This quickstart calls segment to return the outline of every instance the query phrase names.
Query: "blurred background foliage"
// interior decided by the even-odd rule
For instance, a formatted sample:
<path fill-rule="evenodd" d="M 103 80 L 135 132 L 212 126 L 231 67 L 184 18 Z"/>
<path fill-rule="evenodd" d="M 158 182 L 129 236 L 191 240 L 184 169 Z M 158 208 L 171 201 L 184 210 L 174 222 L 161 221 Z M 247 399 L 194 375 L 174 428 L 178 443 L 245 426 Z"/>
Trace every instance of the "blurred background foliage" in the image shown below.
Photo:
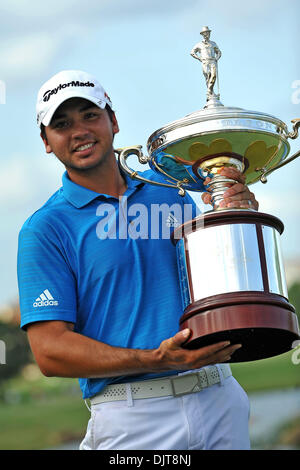
<path fill-rule="evenodd" d="M 6 380 L 17 375 L 25 365 L 33 361 L 32 355 L 31 353 L 26 334 L 13 324 L 0 322 L 0 339 L 5 343 L 5 367 L 1 367 L 0 376 L 0 393 L 3 389 L 2 385 Z"/>
<path fill-rule="evenodd" d="M 300 322 L 300 282 L 296 282 L 292 284 L 288 291 L 289 296 L 289 300 L 291 304 L 295 307 L 298 318 L 299 324 Z"/>

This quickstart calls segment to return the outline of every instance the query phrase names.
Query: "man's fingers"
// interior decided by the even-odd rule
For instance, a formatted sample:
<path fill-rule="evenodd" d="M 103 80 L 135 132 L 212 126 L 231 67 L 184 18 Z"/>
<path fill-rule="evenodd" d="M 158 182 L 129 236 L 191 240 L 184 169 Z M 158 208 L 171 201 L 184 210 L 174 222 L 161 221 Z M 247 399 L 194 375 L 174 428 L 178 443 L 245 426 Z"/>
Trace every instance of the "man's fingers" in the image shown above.
<path fill-rule="evenodd" d="M 235 199 L 236 197 L 240 198 L 240 195 L 245 193 L 245 194 L 249 195 L 249 198 L 247 199 L 250 199 L 250 192 L 247 187 L 246 187 L 241 183 L 236 183 L 225 191 L 224 196 L 224 198 L 230 197 L 231 199 Z"/>
<path fill-rule="evenodd" d="M 210 204 L 211 202 L 211 194 L 206 192 L 204 193 L 203 193 L 201 197 L 202 197 L 202 200 L 204 204 Z"/>
<path fill-rule="evenodd" d="M 213 357 L 213 362 L 211 363 L 220 363 L 225 362 L 231 359 L 232 354 L 237 350 L 241 348 L 243 346 L 240 344 L 236 344 L 228 347 L 224 348 L 220 351 L 217 352 Z"/>
<path fill-rule="evenodd" d="M 204 357 L 206 358 L 213 357 L 219 358 L 220 356 L 223 357 L 232 356 L 230 355 L 242 346 L 238 344 L 231 345 L 229 341 L 226 342 L 221 342 L 202 348 L 202 352 Z"/>
<path fill-rule="evenodd" d="M 216 343 L 199 349 L 199 354 L 204 358 L 211 356 L 227 347 L 226 353 L 230 353 L 232 348 L 233 348 L 237 345 L 230 345 L 230 341 L 221 341 L 223 342 Z M 188 328 L 185 329 L 176 333 L 171 339 L 167 340 L 170 346 L 176 345 L 180 347 L 183 343 L 187 341 L 192 331 Z M 194 350 L 195 355 L 197 355 L 197 350 Z"/>
<path fill-rule="evenodd" d="M 241 174 L 239 171 L 234 168 L 230 167 L 223 167 L 217 172 L 221 175 L 236 181 L 236 183 L 227 183 L 228 188 L 224 194 L 224 198 L 231 199 L 227 201 L 222 203 L 219 207 L 227 207 L 227 204 L 237 200 L 238 201 L 243 200 L 243 206 L 245 205 L 245 201 L 251 200 L 255 203 L 255 197 L 251 198 L 252 194 L 245 185 L 245 175 Z M 207 187 L 208 192 L 202 193 L 202 199 L 205 204 L 211 204 L 211 197 L 210 193 L 211 189 Z M 204 185 L 208 186 L 211 180 L 208 176 L 204 181 Z M 236 205 L 239 207 L 239 204 Z"/>
<path fill-rule="evenodd" d="M 236 169 L 232 167 L 223 167 L 219 172 L 219 174 L 235 180 L 243 184 L 245 183 L 245 175 L 241 173 Z"/>
<path fill-rule="evenodd" d="M 176 333 L 176 335 L 169 339 L 173 340 L 172 341 L 174 345 L 180 346 L 187 340 L 190 335 L 191 331 L 187 328 L 183 330 Z"/>
<path fill-rule="evenodd" d="M 169 370 L 176 369 L 187 370 L 199 368 L 209 365 L 225 362 L 229 360 L 231 356 L 241 345 L 237 344 L 231 345 L 229 340 L 216 343 L 215 344 L 191 350 L 184 348 L 184 344 L 191 334 L 191 331 L 188 327 L 187 329 L 180 331 L 170 338 L 163 341 L 157 351 L 161 370 Z"/>

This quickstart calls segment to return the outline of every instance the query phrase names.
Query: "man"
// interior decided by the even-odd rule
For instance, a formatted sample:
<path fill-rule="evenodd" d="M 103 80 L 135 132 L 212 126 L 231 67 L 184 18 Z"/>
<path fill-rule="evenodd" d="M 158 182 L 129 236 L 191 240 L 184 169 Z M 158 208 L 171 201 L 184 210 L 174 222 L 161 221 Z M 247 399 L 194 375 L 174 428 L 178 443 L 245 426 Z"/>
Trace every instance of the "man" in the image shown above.
<path fill-rule="evenodd" d="M 189 196 L 182 198 L 173 189 L 157 187 L 127 178 L 119 168 L 113 149 L 113 139 L 119 128 L 109 97 L 94 77 L 79 71 L 64 71 L 51 78 L 39 91 L 37 105 L 38 123 L 47 154 L 54 153 L 66 168 L 63 178 L 63 185 L 46 203 L 25 222 L 19 235 L 18 269 L 22 328 L 26 329 L 33 353 L 42 372 L 47 376 L 75 377 L 79 379 L 84 399 L 91 399 L 91 415 L 86 436 L 80 449 L 147 449 L 248 448 L 248 402 L 245 393 L 231 375 L 230 367 L 224 364 L 240 345 L 216 344 L 192 352 L 181 347 L 190 334 L 189 330 L 178 332 L 178 323 L 182 311 L 175 250 L 170 240 L 163 237 L 130 237 L 136 220 L 130 211 L 134 205 L 147 207 L 151 225 L 151 204 L 191 204 L 195 215 L 195 205 Z M 226 169 L 223 173 L 241 180 L 228 190 L 222 205 L 257 208 L 255 197 L 244 185 L 243 177 L 234 170 Z M 191 378 L 202 384 L 198 393 L 188 383 Z M 105 237 L 103 217 L 108 228 Z M 205 195 L 204 200 L 209 202 L 211 196 Z M 200 372 L 192 374 L 193 370 L 201 368 Z"/>
<path fill-rule="evenodd" d="M 195 45 L 191 52 L 191 56 L 202 62 L 202 67 L 204 76 L 206 81 L 207 89 L 207 101 L 214 97 L 219 99 L 219 95 L 216 95 L 213 90 L 217 77 L 217 62 L 221 56 L 221 52 L 216 43 L 210 40 L 210 35 L 211 31 L 206 25 L 200 33 L 203 37 L 203 40 Z"/>

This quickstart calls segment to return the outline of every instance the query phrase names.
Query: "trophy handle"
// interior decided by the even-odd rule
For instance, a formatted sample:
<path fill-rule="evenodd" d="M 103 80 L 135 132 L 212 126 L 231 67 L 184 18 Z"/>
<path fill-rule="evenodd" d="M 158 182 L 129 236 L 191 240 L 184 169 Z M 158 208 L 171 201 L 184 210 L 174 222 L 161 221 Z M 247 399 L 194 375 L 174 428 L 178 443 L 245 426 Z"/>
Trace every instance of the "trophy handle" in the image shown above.
<path fill-rule="evenodd" d="M 127 164 L 127 158 L 132 154 L 137 156 L 140 163 L 144 164 L 148 163 L 151 159 L 151 157 L 143 155 L 142 150 L 142 146 L 139 145 L 134 147 L 126 147 L 118 149 L 115 149 L 115 151 L 118 155 L 119 163 L 121 167 L 132 179 L 136 179 L 153 185 L 168 187 L 178 189 L 178 193 L 181 197 L 185 195 L 185 190 L 181 186 L 182 182 L 179 182 L 175 185 L 153 181 L 145 178 L 136 171 L 132 170 Z"/>
<path fill-rule="evenodd" d="M 287 159 L 277 165 L 273 168 L 268 170 L 262 168 L 263 172 L 260 178 L 261 183 L 265 183 L 268 181 L 267 180 L 266 176 L 270 174 L 274 171 L 284 166 L 294 160 L 298 157 L 300 156 L 300 150 L 293 155 Z M 286 135 L 286 138 L 296 139 L 298 137 L 300 124 L 300 120 L 298 117 L 297 119 L 293 119 L 291 122 L 293 123 L 293 130 Z"/>
<path fill-rule="evenodd" d="M 291 121 L 293 124 L 293 131 L 288 133 L 287 135 L 287 139 L 288 138 L 294 139 L 298 137 L 299 130 L 300 124 L 300 118 L 296 118 Z"/>

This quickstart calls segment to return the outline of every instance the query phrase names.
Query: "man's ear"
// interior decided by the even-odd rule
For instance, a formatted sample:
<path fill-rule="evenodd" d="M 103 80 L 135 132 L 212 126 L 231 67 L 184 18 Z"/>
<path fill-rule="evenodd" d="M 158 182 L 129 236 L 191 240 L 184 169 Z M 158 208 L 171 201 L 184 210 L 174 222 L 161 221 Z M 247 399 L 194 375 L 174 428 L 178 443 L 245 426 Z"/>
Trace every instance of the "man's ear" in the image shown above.
<path fill-rule="evenodd" d="M 47 138 L 44 132 L 43 134 L 41 131 L 40 136 L 42 138 L 45 148 L 47 154 L 48 152 L 48 154 L 53 152 L 51 147 L 48 142 Z"/>
<path fill-rule="evenodd" d="M 112 126 L 113 134 L 115 134 L 119 132 L 119 127 L 117 119 L 115 115 L 115 113 L 113 113 L 112 116 Z"/>

